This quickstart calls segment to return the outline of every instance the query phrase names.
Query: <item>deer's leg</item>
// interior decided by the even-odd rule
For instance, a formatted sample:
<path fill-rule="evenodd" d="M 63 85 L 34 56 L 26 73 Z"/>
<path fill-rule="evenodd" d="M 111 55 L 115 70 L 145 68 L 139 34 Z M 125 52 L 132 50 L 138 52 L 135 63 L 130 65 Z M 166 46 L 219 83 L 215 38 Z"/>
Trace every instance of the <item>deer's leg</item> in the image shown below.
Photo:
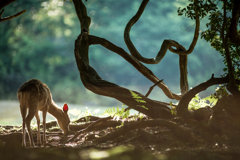
<path fill-rule="evenodd" d="M 26 135 L 25 137 L 26 133 L 25 130 L 26 132 L 25 128 L 26 124 L 26 111 L 27 109 L 22 106 L 20 106 L 21 113 L 22 117 L 22 146 L 25 147 L 26 147 Z"/>
<path fill-rule="evenodd" d="M 42 112 L 43 120 L 43 144 L 45 145 L 47 143 L 46 134 L 46 118 L 47 110 L 43 110 Z"/>
<path fill-rule="evenodd" d="M 37 137 L 37 145 L 41 146 L 41 140 L 40 127 L 40 120 L 38 110 L 35 115 L 35 117 L 37 121 L 38 132 Z"/>
<path fill-rule="evenodd" d="M 27 117 L 26 120 L 26 124 L 28 132 L 30 144 L 30 146 L 34 146 L 33 147 L 35 146 L 33 139 L 32 132 L 31 133 L 31 128 L 30 123 L 31 125 L 31 120 L 32 120 L 34 116 L 37 111 L 37 109 L 34 109 L 38 107 L 31 106 L 33 108 L 29 108 L 29 112 Z"/>

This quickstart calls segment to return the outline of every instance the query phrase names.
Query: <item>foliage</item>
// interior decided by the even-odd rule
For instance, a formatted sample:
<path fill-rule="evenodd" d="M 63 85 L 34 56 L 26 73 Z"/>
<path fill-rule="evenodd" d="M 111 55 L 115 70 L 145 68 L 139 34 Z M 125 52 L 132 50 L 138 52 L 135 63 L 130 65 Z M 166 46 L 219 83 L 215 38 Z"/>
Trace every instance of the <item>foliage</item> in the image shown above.
<path fill-rule="evenodd" d="M 224 96 L 226 96 L 230 94 L 228 93 L 225 85 L 218 85 L 220 86 L 216 88 L 215 93 L 208 96 L 204 98 L 201 98 L 199 95 L 199 93 L 194 96 L 196 97 L 192 98 L 192 99 L 189 103 L 188 107 L 190 110 L 194 110 L 204 107 L 208 106 L 211 107 L 215 106 L 218 100 L 222 98 Z M 176 106 L 175 108 L 172 104 L 172 102 L 170 102 L 171 112 L 174 115 L 176 115 L 177 111 L 176 113 Z"/>
<path fill-rule="evenodd" d="M 177 115 L 177 111 L 176 107 L 172 105 L 172 101 L 170 101 L 171 114 L 176 116 Z"/>
<path fill-rule="evenodd" d="M 88 122 L 90 121 L 90 116 L 95 116 L 97 115 L 98 117 L 98 113 L 100 109 L 96 109 L 92 111 L 92 110 L 87 107 L 84 107 L 87 109 L 84 111 L 82 111 L 76 108 L 69 110 L 69 113 L 75 116 L 77 116 L 76 119 L 76 120 L 80 118 L 85 117 L 87 123 Z"/>
<path fill-rule="evenodd" d="M 139 120 L 141 121 L 144 117 L 145 115 L 139 112 L 138 114 L 134 114 L 130 116 L 130 110 L 128 109 L 122 108 L 120 109 L 117 105 L 117 108 L 114 108 L 114 107 L 106 109 L 102 115 L 108 115 L 112 117 L 117 120 L 121 119 L 122 122 L 120 126 L 117 127 L 120 127 L 124 125 L 124 122 L 127 118 L 130 121 L 135 121 Z"/>
<path fill-rule="evenodd" d="M 114 118 L 114 119 L 118 119 L 117 120 L 121 118 L 124 120 L 129 117 L 130 113 L 129 110 L 126 110 L 125 112 L 125 108 L 119 109 L 118 105 L 116 109 L 114 107 L 106 109 L 102 115 L 106 115 L 106 114 Z"/>
<path fill-rule="evenodd" d="M 130 114 L 129 110 L 126 110 L 125 112 L 125 108 L 119 109 L 118 105 L 116 109 L 114 107 L 106 109 L 102 115 L 106 115 L 106 114 L 112 117 L 117 120 L 122 119 L 122 122 L 120 126 L 116 126 L 119 127 L 120 127 L 124 125 L 124 121 L 128 118 Z"/>
<path fill-rule="evenodd" d="M 147 116 L 139 112 L 135 114 L 134 114 L 131 119 L 133 121 L 135 121 L 140 120 L 140 121 L 145 117 Z"/>
<path fill-rule="evenodd" d="M 227 92 L 226 85 L 219 85 L 219 87 L 217 87 L 216 92 L 212 95 L 211 96 L 211 97 L 216 99 L 220 99 L 224 96 L 228 96 L 230 94 Z"/>
<path fill-rule="evenodd" d="M 74 58 L 68 55 L 72 41 L 70 37 L 72 32 L 76 31 L 75 27 L 71 26 L 71 16 L 63 11 L 60 2 L 56 5 L 54 5 L 53 1 L 46 2 L 40 1 L 34 1 L 22 2 L 18 1 L 14 3 L 15 7 L 10 6 L 6 10 L 6 14 L 10 13 L 14 10 L 23 8 L 27 8 L 27 13 L 19 17 L 7 22 L 1 23 L 1 28 L 0 35 L 1 33 L 0 46 L 1 49 L 0 60 L 1 77 L 0 81 L 1 91 L 0 89 L 1 98 L 16 97 L 17 88 L 25 81 L 32 78 L 37 78 L 49 85 L 50 89 L 55 88 L 51 86 L 59 84 L 58 80 L 65 80 L 64 76 L 72 81 L 78 79 L 78 75 L 73 72 L 69 73 L 69 69 L 75 67 L 74 62 Z M 67 8 L 72 6 L 65 5 L 66 9 Z M 54 24 L 55 22 L 58 26 Z"/>
<path fill-rule="evenodd" d="M 147 102 L 143 100 L 141 96 L 140 96 L 134 92 L 130 90 L 129 90 L 134 100 L 135 99 L 138 103 L 139 105 L 137 106 L 143 108 L 147 110 L 149 109 L 143 105 L 141 105 L 141 103 L 145 103 Z"/>
<path fill-rule="evenodd" d="M 224 17 L 223 10 L 224 10 L 223 5 L 223 0 L 216 1 L 212 0 L 198 0 L 198 4 L 197 10 L 199 13 L 199 17 L 202 18 L 207 17 L 208 19 L 208 23 L 206 23 L 206 25 L 207 29 L 203 31 L 202 30 L 201 37 L 211 44 L 212 47 L 222 55 L 224 59 L 223 61 L 225 65 L 226 67 L 227 63 L 225 54 L 225 50 L 223 46 L 223 44 L 224 38 L 228 31 L 229 26 L 230 26 L 233 1 L 234 0 L 227 0 L 226 9 L 226 24 L 224 28 L 223 25 L 223 21 Z M 240 46 L 229 41 L 228 39 L 228 47 L 231 55 L 233 66 L 235 70 L 235 78 L 239 78 L 240 76 Z M 190 4 L 185 8 L 181 9 L 180 7 L 178 10 L 178 15 L 184 15 L 189 18 L 194 19 L 195 14 L 193 6 L 193 0 L 190 0 Z M 227 67 L 223 69 L 226 75 L 228 72 Z M 240 34 L 240 29 L 239 32 Z"/>
<path fill-rule="evenodd" d="M 189 106 L 188 106 L 190 110 L 194 110 L 204 107 L 208 106 L 212 107 L 217 103 L 218 99 L 211 96 L 211 95 L 204 98 L 200 98 L 199 94 L 196 94 L 194 98 L 192 98 L 191 102 L 190 100 Z"/>
<path fill-rule="evenodd" d="M 182 15 L 184 14 L 187 18 L 191 18 L 192 20 L 195 19 L 196 14 L 195 9 L 195 5 L 197 6 L 196 9 L 198 13 L 199 18 L 204 18 L 209 12 L 209 11 L 213 10 L 214 12 L 217 8 L 217 5 L 215 4 L 210 0 L 205 1 L 203 0 L 199 0 L 195 3 L 194 4 L 194 0 L 189 0 L 189 2 L 190 2 L 186 8 L 181 9 L 181 7 L 178 8 L 178 15 Z"/>
<path fill-rule="evenodd" d="M 57 126 L 52 126 L 52 127 L 47 129 L 47 131 L 48 131 L 52 132 L 57 130 L 57 132 L 60 128 L 59 125 L 55 125 Z M 51 138 L 51 137 L 50 136 L 50 138 Z"/>

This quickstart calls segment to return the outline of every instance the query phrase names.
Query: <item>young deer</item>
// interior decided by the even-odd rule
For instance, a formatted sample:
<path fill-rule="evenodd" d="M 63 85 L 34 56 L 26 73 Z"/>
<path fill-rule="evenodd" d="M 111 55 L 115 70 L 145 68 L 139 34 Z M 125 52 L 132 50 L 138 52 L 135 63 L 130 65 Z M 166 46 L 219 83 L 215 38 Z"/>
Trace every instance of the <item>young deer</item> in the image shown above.
<path fill-rule="evenodd" d="M 54 116 L 57 120 L 60 127 L 63 131 L 65 135 L 67 135 L 69 130 L 69 126 L 70 120 L 68 114 L 67 115 L 68 109 L 68 105 L 64 103 L 63 110 L 58 107 L 53 100 L 52 97 L 50 90 L 47 85 L 36 79 L 31 79 L 23 84 L 18 90 L 17 95 L 20 104 L 20 108 L 23 122 L 22 123 L 22 144 L 25 148 L 26 146 L 25 126 L 27 126 L 28 133 L 30 144 L 30 146 L 35 146 L 34 143 L 32 134 L 30 126 L 31 121 L 35 115 L 35 117 L 36 117 L 38 130 L 37 139 L 37 143 L 41 145 L 40 124 L 40 119 L 38 113 L 38 111 L 42 111 L 43 121 L 43 141 L 44 145 L 45 145 L 47 141 L 46 136 L 45 129 L 46 131 L 46 116 L 47 112 L 48 112 Z M 27 108 L 28 110 L 28 116 L 27 113 Z"/>

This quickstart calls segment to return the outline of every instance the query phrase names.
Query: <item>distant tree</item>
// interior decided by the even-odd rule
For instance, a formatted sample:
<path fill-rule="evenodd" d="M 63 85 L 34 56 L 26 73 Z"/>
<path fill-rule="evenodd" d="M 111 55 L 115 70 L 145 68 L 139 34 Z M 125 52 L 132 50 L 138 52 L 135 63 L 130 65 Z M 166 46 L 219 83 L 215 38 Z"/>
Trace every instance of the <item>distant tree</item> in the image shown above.
<path fill-rule="evenodd" d="M 32 1 L 20 1 L 18 0 L 6 6 L 2 16 L 2 18 L 22 10 L 27 9 L 28 13 L 7 21 L 0 23 L 1 28 L 0 31 L 0 78 L 0 100 L 17 100 L 16 93 L 18 88 L 26 81 L 32 78 L 35 78 L 39 79 L 48 85 L 52 91 L 54 97 L 59 103 L 63 100 L 66 94 L 71 95 L 67 102 L 74 103 L 84 102 L 79 99 L 77 99 L 73 96 L 79 95 L 83 95 L 83 93 L 78 93 L 73 89 L 77 87 L 74 82 L 78 78 L 76 66 L 74 57 L 69 55 L 69 52 L 73 52 L 71 35 L 78 31 L 77 22 L 71 26 L 64 23 L 66 19 L 71 22 L 71 18 L 75 15 L 74 11 L 70 14 L 64 14 L 73 7 L 72 3 L 66 4 L 65 3 L 64 8 L 60 5 L 56 5 L 51 1 L 36 0 Z M 72 31 L 66 36 L 65 32 L 68 30 Z M 48 15 L 48 13 L 56 13 L 56 10 L 58 14 Z M 2 0 L 1 3 L 6 1 Z"/>

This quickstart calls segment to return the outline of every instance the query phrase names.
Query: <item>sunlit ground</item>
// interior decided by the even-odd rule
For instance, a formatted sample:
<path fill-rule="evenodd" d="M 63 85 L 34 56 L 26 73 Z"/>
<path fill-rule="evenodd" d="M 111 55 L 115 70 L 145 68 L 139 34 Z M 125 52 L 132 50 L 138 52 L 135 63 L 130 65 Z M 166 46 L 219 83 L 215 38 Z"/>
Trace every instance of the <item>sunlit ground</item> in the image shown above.
<path fill-rule="evenodd" d="M 0 124 L 3 125 L 21 125 L 22 121 L 22 118 L 20 113 L 19 102 L 17 101 L 13 101 L 1 100 L 0 103 Z M 68 112 L 70 116 L 71 121 L 75 120 L 82 117 L 89 115 L 100 116 L 105 116 L 103 115 L 102 115 L 107 108 L 112 108 L 109 106 L 110 107 L 103 106 L 105 107 L 99 106 L 84 106 L 73 104 L 68 104 L 69 106 L 69 110 Z M 48 112 L 47 117 L 47 122 L 50 121 L 55 120 L 55 118 L 51 115 Z M 59 107 L 63 107 L 63 103 L 57 103 Z M 36 122 L 35 118 L 33 118 L 32 123 L 36 124 Z M 133 111 L 132 110 L 131 114 L 137 113 Z M 40 113 L 40 118 L 42 122 L 41 113 L 40 111 Z"/>

